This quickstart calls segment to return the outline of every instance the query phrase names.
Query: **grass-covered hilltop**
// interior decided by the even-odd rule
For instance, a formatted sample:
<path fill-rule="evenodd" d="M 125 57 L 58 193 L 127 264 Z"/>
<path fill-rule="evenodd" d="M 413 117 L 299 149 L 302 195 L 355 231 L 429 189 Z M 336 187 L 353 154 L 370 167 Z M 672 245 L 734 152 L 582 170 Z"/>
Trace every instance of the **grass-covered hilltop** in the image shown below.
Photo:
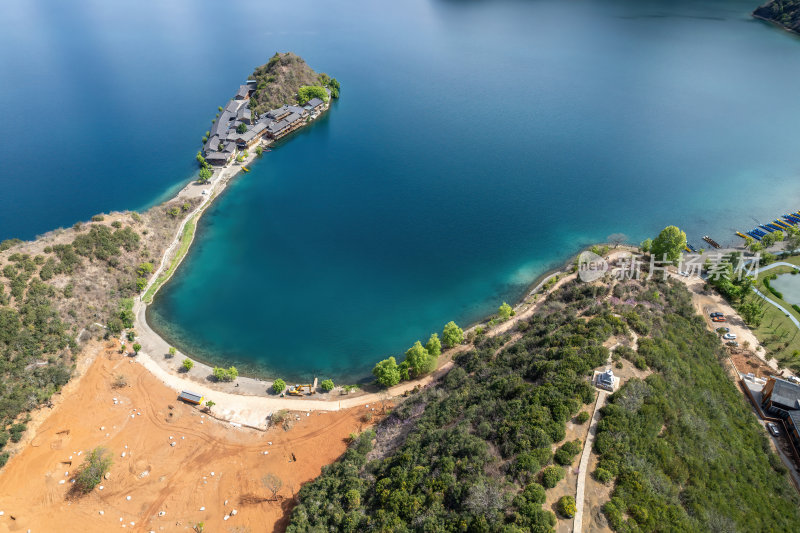
<path fill-rule="evenodd" d="M 303 59 L 291 52 L 276 53 L 267 63 L 256 68 L 251 77 L 256 83 L 256 88 L 251 97 L 250 104 L 252 110 L 260 116 L 271 110 L 286 104 L 299 104 L 303 105 L 309 100 L 315 97 L 328 101 L 328 96 L 324 88 L 328 87 L 331 91 L 331 97 L 338 98 L 339 83 L 324 73 L 318 74 L 306 64 Z"/>
<path fill-rule="evenodd" d="M 678 281 L 653 280 L 585 283 L 570 281 L 554 292 L 530 319 L 520 321 L 515 331 L 487 338 L 456 357 L 454 368 L 439 382 L 404 402 L 372 431 L 353 436 L 353 444 L 338 462 L 324 469 L 320 478 L 302 488 L 287 531 L 392 531 L 549 532 L 576 513 L 574 481 L 586 431 L 587 412 L 598 394 L 589 381 L 593 369 L 609 364 L 629 372 L 628 379 L 601 410 L 594 448 L 595 463 L 584 474 L 603 492 L 601 520 L 616 531 L 646 532 L 665 531 L 795 531 L 800 517 L 800 502 L 779 459 L 771 449 L 767 436 L 720 363 L 727 357 L 719 340 L 695 313 L 688 290 Z M 589 517 L 584 505 L 584 528 Z"/>
<path fill-rule="evenodd" d="M 768 3 L 756 9 L 753 14 L 757 17 L 773 22 L 795 32 L 800 33 L 800 0 L 773 0 Z"/>

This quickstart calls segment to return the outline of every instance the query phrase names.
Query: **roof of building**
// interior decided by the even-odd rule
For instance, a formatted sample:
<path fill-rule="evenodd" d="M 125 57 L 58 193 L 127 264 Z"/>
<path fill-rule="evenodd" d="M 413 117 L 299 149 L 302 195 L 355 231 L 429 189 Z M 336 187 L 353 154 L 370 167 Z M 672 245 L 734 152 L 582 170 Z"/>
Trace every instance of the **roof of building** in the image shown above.
<path fill-rule="evenodd" d="M 303 118 L 302 117 L 301 115 L 295 112 L 293 112 L 284 119 L 287 123 L 292 124 L 297 121 Z"/>
<path fill-rule="evenodd" d="M 240 107 L 244 104 L 244 100 L 239 100 L 231 99 L 224 110 L 227 112 L 235 115 L 238 111 Z"/>
<path fill-rule="evenodd" d="M 204 158 L 208 161 L 226 161 L 230 158 L 230 153 L 226 153 L 217 151 L 208 152 Z"/>
<path fill-rule="evenodd" d="M 275 133 L 281 131 L 290 125 L 288 122 L 284 120 L 273 122 L 269 124 L 268 129 L 271 133 Z"/>
<path fill-rule="evenodd" d="M 610 369 L 605 372 L 598 374 L 597 380 L 602 383 L 613 384 L 615 377 L 612 370 Z"/>
<path fill-rule="evenodd" d="M 313 107 L 316 107 L 324 103 L 322 99 L 317 98 L 313 98 L 307 102 L 307 105 L 309 105 Z"/>
<path fill-rule="evenodd" d="M 800 385 L 781 379 L 773 378 L 775 381 L 770 398 L 773 404 L 778 404 L 793 409 L 800 409 Z"/>
<path fill-rule="evenodd" d="M 198 403 L 202 400 L 203 397 L 201 395 L 187 391 L 182 391 L 179 397 L 179 398 L 184 399 Z"/>
<path fill-rule="evenodd" d="M 287 105 L 281 107 L 267 112 L 267 116 L 274 118 L 280 118 L 292 112 Z"/>
<path fill-rule="evenodd" d="M 218 135 L 215 135 L 208 139 L 208 140 L 204 146 L 204 151 L 207 153 L 217 150 L 221 139 Z"/>
<path fill-rule="evenodd" d="M 241 85 L 238 90 L 236 96 L 238 98 L 246 98 L 249 96 L 250 88 L 248 85 Z"/>
<path fill-rule="evenodd" d="M 251 110 L 245 106 L 241 108 L 240 108 L 237 114 L 237 119 L 241 120 L 244 119 L 248 119 L 248 120 L 252 118 Z"/>

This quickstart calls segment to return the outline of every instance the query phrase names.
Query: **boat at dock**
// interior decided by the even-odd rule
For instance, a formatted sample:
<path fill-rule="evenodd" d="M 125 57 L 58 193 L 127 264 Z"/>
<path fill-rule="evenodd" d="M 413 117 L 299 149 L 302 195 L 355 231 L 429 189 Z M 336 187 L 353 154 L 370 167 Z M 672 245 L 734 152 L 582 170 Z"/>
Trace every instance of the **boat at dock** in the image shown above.
<path fill-rule="evenodd" d="M 245 172 L 249 172 L 249 169 L 246 167 L 242 167 L 242 170 Z"/>
<path fill-rule="evenodd" d="M 744 239 L 748 239 L 749 237 L 746 235 L 738 231 L 736 231 L 735 234 L 740 237 Z"/>
<path fill-rule="evenodd" d="M 703 240 L 715 248 L 721 248 L 721 246 L 714 240 L 707 235 L 703 236 Z"/>

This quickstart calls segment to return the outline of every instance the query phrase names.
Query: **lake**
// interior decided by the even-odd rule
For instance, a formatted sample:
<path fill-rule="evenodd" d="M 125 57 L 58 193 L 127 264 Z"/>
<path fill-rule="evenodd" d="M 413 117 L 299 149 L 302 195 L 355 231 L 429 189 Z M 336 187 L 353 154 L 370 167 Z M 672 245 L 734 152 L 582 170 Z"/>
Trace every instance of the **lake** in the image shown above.
<path fill-rule="evenodd" d="M 450 320 L 466 325 L 519 298 L 534 279 L 584 246 L 621 231 L 635 244 L 669 224 L 679 225 L 698 248 L 705 233 L 724 244 L 734 242 L 733 232 L 800 208 L 800 139 L 795 133 L 800 111 L 800 39 L 749 17 L 755 3 L 739 1 L 571 2 L 342 1 L 323 10 L 317 2 L 97 2 L 34 2 L 1 7 L 0 103 L 17 118 L 14 136 L 1 144 L 0 238 L 33 235 L 107 210 L 144 208 L 165 199 L 195 172 L 194 156 L 214 114 L 252 70 L 277 51 L 292 50 L 342 83 L 342 96 L 323 119 L 285 140 L 236 180 L 205 214 L 188 257 L 148 311 L 153 327 L 181 349 L 204 360 L 274 377 L 355 380 L 365 377 L 376 360 L 397 355 Z"/>

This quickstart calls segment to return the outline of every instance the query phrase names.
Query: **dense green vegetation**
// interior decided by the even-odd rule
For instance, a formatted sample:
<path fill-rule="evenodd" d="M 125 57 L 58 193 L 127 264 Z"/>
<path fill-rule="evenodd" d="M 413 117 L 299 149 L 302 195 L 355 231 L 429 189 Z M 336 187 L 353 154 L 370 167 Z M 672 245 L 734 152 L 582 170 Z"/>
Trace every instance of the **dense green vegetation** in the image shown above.
<path fill-rule="evenodd" d="M 650 253 L 658 260 L 666 259 L 671 262 L 677 262 L 683 252 L 687 242 L 685 233 L 675 226 L 668 226 L 662 230 L 649 246 Z"/>
<path fill-rule="evenodd" d="M 607 293 L 605 288 L 574 284 L 559 292 L 546 310 L 527 321 L 522 339 L 503 348 L 510 335 L 489 338 L 476 348 L 455 358 L 455 368 L 436 386 L 428 388 L 397 407 L 387 419 L 378 426 L 374 448 L 371 433 L 358 438 L 340 461 L 325 469 L 321 478 L 303 487 L 288 531 L 326 530 L 347 531 L 551 531 L 556 519 L 551 511 L 543 509 L 544 491 L 540 483 L 552 486 L 565 475 L 562 467 L 553 464 L 553 447 L 565 438 L 565 423 L 596 396 L 587 379 L 593 368 L 605 362 L 610 353 L 601 345 L 613 332 L 624 333 L 628 326 L 596 305 L 596 298 Z M 578 316 L 585 311 L 600 314 L 587 321 Z M 575 444 L 565 445 L 566 454 L 572 456 Z"/>
<path fill-rule="evenodd" d="M 315 86 L 303 86 L 299 88 L 297 97 L 299 105 L 305 105 L 310 100 L 314 98 L 318 98 L 326 103 L 329 99 L 328 94 L 324 87 L 317 85 Z"/>
<path fill-rule="evenodd" d="M 618 531 L 666 531 L 714 531 L 794 531 L 800 517 L 799 501 L 778 458 L 771 450 L 765 433 L 718 360 L 725 355 L 716 336 L 707 331 L 702 320 L 695 316 L 687 290 L 678 284 L 658 283 L 662 307 L 642 316 L 647 322 L 653 338 L 640 338 L 638 353 L 655 372 L 644 380 L 632 379 L 610 398 L 598 426 L 595 447 L 600 456 L 595 478 L 601 481 L 615 480 L 613 497 L 604 510 L 613 528 Z"/>
<path fill-rule="evenodd" d="M 754 15 L 772 21 L 796 32 L 800 32 L 800 0 L 774 0 L 755 10 Z"/>
<path fill-rule="evenodd" d="M 553 531 L 557 516 L 542 507 L 548 489 L 557 485 L 582 448 L 579 441 L 565 441 L 565 423 L 596 396 L 588 380 L 591 370 L 605 363 L 611 354 L 602 344 L 611 336 L 639 332 L 639 351 L 626 355 L 657 371 L 644 381 L 633 379 L 614 395 L 604 412 L 596 447 L 603 456 L 593 476 L 604 484 L 616 479 L 614 498 L 605 509 L 614 528 L 629 531 L 789 531 L 799 518 L 798 501 L 776 456 L 769 451 L 766 436 L 716 358 L 722 355 L 719 341 L 694 314 L 686 288 L 674 281 L 653 280 L 645 282 L 629 281 L 613 289 L 621 304 L 607 301 L 608 288 L 571 282 L 554 293 L 538 313 L 520 325 L 521 339 L 510 343 L 510 334 L 487 338 L 472 350 L 456 356 L 454 368 L 441 381 L 406 400 L 372 431 L 357 437 L 341 459 L 323 470 L 322 476 L 302 488 L 287 531 L 294 531 Z M 572 516 L 575 502 L 565 497 L 555 506 L 562 517 Z"/>
<path fill-rule="evenodd" d="M 442 351 L 442 343 L 437 333 L 433 333 L 425 345 L 418 341 L 406 351 L 404 359 L 399 365 L 394 357 L 390 357 L 377 363 L 372 370 L 378 384 L 384 387 L 390 387 L 396 385 L 403 380 L 413 379 L 429 373 L 436 369 L 439 355 Z M 447 348 L 452 347 L 463 342 L 463 333 L 453 321 L 444 326 L 443 335 Z"/>
<path fill-rule="evenodd" d="M 285 390 L 286 388 L 286 384 L 284 380 L 279 378 L 274 381 L 272 385 L 272 389 L 274 393 L 279 394 Z"/>
<path fill-rule="evenodd" d="M 238 376 L 238 371 L 235 366 L 232 366 L 227 369 L 220 367 L 213 367 L 213 374 L 214 378 L 218 381 L 230 382 L 235 380 Z"/>

